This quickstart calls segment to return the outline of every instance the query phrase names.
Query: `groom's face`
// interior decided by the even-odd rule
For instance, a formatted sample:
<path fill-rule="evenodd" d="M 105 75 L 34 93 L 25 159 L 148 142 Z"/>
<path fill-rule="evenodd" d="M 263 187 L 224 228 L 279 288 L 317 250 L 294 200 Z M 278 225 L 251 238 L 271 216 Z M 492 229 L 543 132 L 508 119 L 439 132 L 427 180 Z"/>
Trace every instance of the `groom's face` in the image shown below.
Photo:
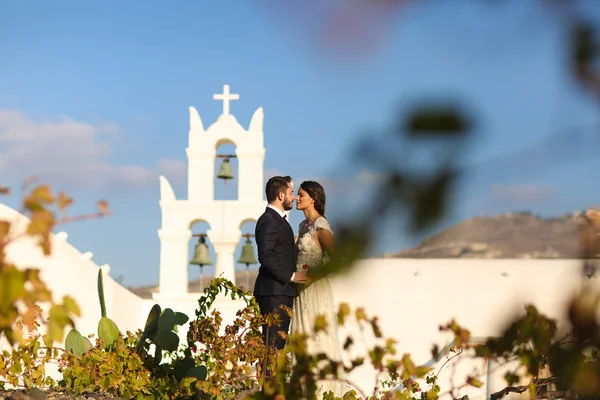
<path fill-rule="evenodd" d="M 290 211 L 293 207 L 294 196 L 293 191 L 293 187 L 291 183 L 288 183 L 288 187 L 284 197 L 283 203 L 283 207 L 285 211 Z"/>

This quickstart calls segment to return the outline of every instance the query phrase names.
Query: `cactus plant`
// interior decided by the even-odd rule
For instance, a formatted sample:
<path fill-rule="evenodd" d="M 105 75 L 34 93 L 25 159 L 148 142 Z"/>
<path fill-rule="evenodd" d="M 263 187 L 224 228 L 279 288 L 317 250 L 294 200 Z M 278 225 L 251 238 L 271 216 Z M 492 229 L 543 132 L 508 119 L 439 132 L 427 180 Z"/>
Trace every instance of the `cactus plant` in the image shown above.
<path fill-rule="evenodd" d="M 143 362 L 145 367 L 152 371 L 161 364 L 163 351 L 176 352 L 180 341 L 177 331 L 178 327 L 187 323 L 189 319 L 185 313 L 175 312 L 169 308 L 162 310 L 159 304 L 155 304 L 150 310 L 141 336 L 135 350 Z M 101 339 L 105 349 L 110 350 L 113 344 L 120 334 L 118 327 L 111 319 L 107 317 L 105 305 L 102 270 L 98 274 L 97 286 L 101 312 L 101 318 L 98 324 L 98 335 Z M 179 381 L 186 377 L 191 377 L 201 380 L 206 379 L 207 369 L 204 365 L 197 366 L 193 358 L 187 356 L 182 359 L 177 358 L 167 367 L 169 372 Z M 66 337 L 65 348 L 80 357 L 92 348 L 92 343 L 73 328 Z M 147 352 L 150 345 L 154 345 L 154 354 L 150 355 Z"/>
<path fill-rule="evenodd" d="M 98 324 L 98 335 L 107 349 L 111 346 L 119 335 L 120 331 L 116 324 L 111 319 L 106 316 L 106 306 L 104 297 L 103 276 L 103 272 L 100 268 L 98 272 L 97 284 L 98 294 L 100 304 L 101 318 Z M 81 335 L 82 334 L 73 328 L 67 335 L 65 342 L 65 346 L 66 350 L 70 351 L 79 357 L 93 347 L 90 341 Z"/>
<path fill-rule="evenodd" d="M 104 318 L 106 317 L 106 308 L 104 296 L 103 279 L 103 273 L 102 269 L 99 269 L 98 274 L 97 283 L 97 287 L 99 299 L 101 310 L 101 317 Z"/>
<path fill-rule="evenodd" d="M 159 365 L 162 360 L 162 350 L 172 351 L 176 351 L 179 345 L 179 338 L 177 334 L 177 327 L 185 324 L 189 319 L 186 314 L 179 312 L 175 312 L 169 308 L 162 310 L 159 304 L 155 304 L 152 308 L 147 318 L 144 330 L 136 347 L 136 351 L 140 357 L 144 360 L 144 364 L 151 369 Z M 207 370 L 205 366 L 196 366 L 193 358 L 187 357 L 183 359 L 176 360 L 173 366 L 173 372 L 175 376 L 179 381 L 186 377 L 194 377 L 201 380 L 206 379 L 207 374 Z M 153 355 L 148 356 L 145 348 L 148 343 L 155 345 L 155 350 Z"/>
<path fill-rule="evenodd" d="M 98 324 L 98 335 L 102 340 L 105 348 L 109 348 L 113 343 L 116 339 L 120 333 L 119 329 L 115 323 L 111 319 L 106 316 L 106 306 L 104 297 L 103 276 L 103 272 L 101 268 L 98 272 L 98 277 L 97 281 L 98 293 L 101 311 L 101 318 Z"/>
<path fill-rule="evenodd" d="M 142 356 L 142 349 L 148 339 L 156 347 L 155 351 L 154 358 L 158 363 L 163 349 L 169 351 L 175 351 L 179 345 L 179 338 L 176 333 L 177 326 L 185 324 L 189 318 L 184 313 L 174 312 L 169 308 L 162 311 L 160 305 L 155 304 L 148 315 L 144 330 L 135 351 Z"/>
<path fill-rule="evenodd" d="M 80 357 L 86 352 L 92 348 L 93 346 L 88 338 L 82 336 L 80 332 L 73 328 L 67 335 L 65 341 L 65 346 L 66 350 L 70 351 L 74 354 Z"/>

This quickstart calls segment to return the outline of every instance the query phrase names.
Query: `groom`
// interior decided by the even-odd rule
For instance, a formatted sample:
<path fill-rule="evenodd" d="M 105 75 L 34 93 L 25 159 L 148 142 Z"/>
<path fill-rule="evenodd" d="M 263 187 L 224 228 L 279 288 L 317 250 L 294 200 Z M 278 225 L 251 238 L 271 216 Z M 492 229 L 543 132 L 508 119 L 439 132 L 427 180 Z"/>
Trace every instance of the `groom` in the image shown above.
<path fill-rule="evenodd" d="M 283 322 L 278 326 L 273 325 L 269 329 L 266 324 L 262 326 L 263 339 L 267 347 L 274 347 L 281 351 L 285 345 L 285 340 L 278 331 L 288 332 L 290 324 L 290 316 L 280 308 L 282 304 L 292 309 L 293 299 L 297 294 L 297 283 L 307 283 L 308 277 L 305 272 L 295 272 L 294 241 L 294 233 L 284 212 L 292 209 L 294 197 L 291 177 L 276 176 L 269 179 L 266 185 L 267 209 L 257 221 L 255 231 L 255 237 L 258 249 L 259 272 L 254 287 L 254 294 L 261 312 L 264 317 L 273 312 L 278 312 Z"/>

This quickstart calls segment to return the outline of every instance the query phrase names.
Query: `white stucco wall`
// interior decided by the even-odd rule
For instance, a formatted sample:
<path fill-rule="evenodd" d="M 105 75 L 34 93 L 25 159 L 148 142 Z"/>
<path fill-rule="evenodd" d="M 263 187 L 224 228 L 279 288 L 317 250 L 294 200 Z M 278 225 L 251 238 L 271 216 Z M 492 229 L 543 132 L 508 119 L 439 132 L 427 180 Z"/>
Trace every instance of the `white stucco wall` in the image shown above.
<path fill-rule="evenodd" d="M 75 319 L 76 328 L 84 335 L 97 333 L 97 324 L 101 316 L 100 306 L 97 288 L 97 278 L 100 267 L 95 264 L 89 255 L 81 252 L 68 243 L 67 235 L 62 232 L 52 236 L 52 253 L 49 257 L 44 255 L 34 239 L 26 235 L 22 235 L 8 246 L 6 255 L 8 260 L 20 267 L 32 266 L 40 269 L 42 278 L 53 293 L 53 299 L 58 302 L 65 294 L 74 298 L 81 309 L 82 315 Z M 114 320 L 122 331 L 130 330 L 134 331 L 142 327 L 145 320 L 145 310 L 149 310 L 150 306 L 148 301 L 140 298 L 119 284 L 105 272 L 110 268 L 104 265 L 104 287 L 107 316 Z M 21 229 L 25 228 L 29 220 L 8 206 L 0 204 L 0 220 L 14 221 L 15 234 Z"/>
<path fill-rule="evenodd" d="M 432 344 L 437 343 L 441 348 L 450 342 L 450 336 L 440 333 L 438 327 L 454 319 L 464 327 L 470 330 L 473 337 L 483 337 L 499 334 L 505 323 L 516 313 L 524 313 L 524 304 L 532 303 L 543 313 L 564 322 L 566 315 L 566 304 L 569 298 L 582 282 L 600 289 L 598 278 L 582 279 L 581 263 L 577 260 L 427 259 L 371 259 L 361 261 L 350 273 L 331 279 L 337 304 L 345 301 L 353 307 L 364 307 L 370 315 L 378 315 L 384 336 L 398 340 L 398 354 L 411 353 L 416 364 L 424 364 L 430 360 Z M 500 371 L 490 378 L 490 388 L 465 389 L 460 395 L 468 394 L 471 399 L 484 398 L 486 389 L 493 392 L 505 387 L 502 377 L 505 371 Z M 372 368 L 361 367 L 349 376 L 352 381 L 358 383 L 363 390 L 372 390 L 374 379 Z M 475 365 L 462 357 L 453 382 L 460 385 Z M 449 389 L 453 371 L 447 366 L 440 375 L 442 391 Z M 348 333 L 359 334 L 355 324 L 343 328 L 342 343 Z M 358 340 L 357 348 L 356 355 L 365 349 Z"/>

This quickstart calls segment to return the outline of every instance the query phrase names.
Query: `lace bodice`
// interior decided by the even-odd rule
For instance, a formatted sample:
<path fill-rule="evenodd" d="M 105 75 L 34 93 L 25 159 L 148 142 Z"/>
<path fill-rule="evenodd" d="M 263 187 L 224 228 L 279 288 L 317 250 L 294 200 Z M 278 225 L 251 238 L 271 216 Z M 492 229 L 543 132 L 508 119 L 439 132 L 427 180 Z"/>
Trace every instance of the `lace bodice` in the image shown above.
<path fill-rule="evenodd" d="M 314 223 L 306 228 L 307 223 L 306 219 L 300 223 L 298 233 L 302 236 L 297 236 L 296 241 L 296 270 L 299 271 L 303 270 L 303 266 L 307 265 L 311 268 L 317 268 L 323 265 L 323 257 L 324 253 L 319 244 L 316 236 L 319 229 L 324 229 L 331 232 L 331 229 L 327 220 L 323 217 L 319 217 L 314 222 Z"/>

